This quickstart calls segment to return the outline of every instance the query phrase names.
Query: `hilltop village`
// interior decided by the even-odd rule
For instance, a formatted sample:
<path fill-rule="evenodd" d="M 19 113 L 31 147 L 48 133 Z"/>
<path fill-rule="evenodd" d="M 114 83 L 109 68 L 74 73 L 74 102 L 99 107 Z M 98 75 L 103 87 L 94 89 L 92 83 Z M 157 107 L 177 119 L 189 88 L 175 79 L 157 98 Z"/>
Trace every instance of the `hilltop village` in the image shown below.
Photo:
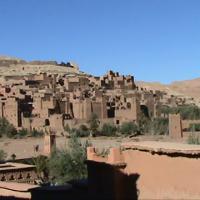
<path fill-rule="evenodd" d="M 34 129 L 39 130 L 44 130 L 44 128 L 49 127 L 54 130 L 59 134 L 64 132 L 66 126 L 72 127 L 87 123 L 93 113 L 95 113 L 101 123 L 107 122 L 119 125 L 125 122 L 137 122 L 142 114 L 151 118 L 161 117 L 160 108 L 161 105 L 174 106 L 194 103 L 192 99 L 188 99 L 167 94 L 166 92 L 148 90 L 144 88 L 138 87 L 135 83 L 134 77 L 130 75 L 126 76 L 120 74 L 116 72 L 110 71 L 103 76 L 97 77 L 80 72 L 78 66 L 70 62 L 58 64 L 57 62 L 49 61 L 38 61 L 28 62 L 20 60 L 6 59 L 1 59 L 0 66 L 1 75 L 0 80 L 0 116 L 5 118 L 18 129 L 25 129 L 30 130 Z"/>

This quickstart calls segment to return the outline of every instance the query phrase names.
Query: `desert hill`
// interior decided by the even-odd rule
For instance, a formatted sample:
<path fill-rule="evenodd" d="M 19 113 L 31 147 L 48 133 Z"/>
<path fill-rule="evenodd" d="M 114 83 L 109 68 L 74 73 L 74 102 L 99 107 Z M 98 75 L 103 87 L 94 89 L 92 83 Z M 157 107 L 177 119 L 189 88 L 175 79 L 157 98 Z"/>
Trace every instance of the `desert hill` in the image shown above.
<path fill-rule="evenodd" d="M 46 73 L 53 74 L 75 74 L 82 75 L 86 74 L 80 71 L 79 72 L 79 67 L 75 64 L 71 62 L 63 63 L 65 62 L 59 63 L 55 61 L 28 61 L 30 62 L 21 59 L 7 56 L 0 56 L 0 75 L 1 77 L 6 76 L 22 76 L 32 74 Z"/>
<path fill-rule="evenodd" d="M 181 95 L 189 97 L 198 98 L 200 98 L 200 78 L 196 78 L 196 79 L 180 81 L 176 81 L 171 83 L 172 84 L 162 84 L 158 82 L 151 82 L 137 81 L 136 84 L 141 87 L 143 87 L 147 89 L 156 90 L 161 90 L 173 95 Z"/>

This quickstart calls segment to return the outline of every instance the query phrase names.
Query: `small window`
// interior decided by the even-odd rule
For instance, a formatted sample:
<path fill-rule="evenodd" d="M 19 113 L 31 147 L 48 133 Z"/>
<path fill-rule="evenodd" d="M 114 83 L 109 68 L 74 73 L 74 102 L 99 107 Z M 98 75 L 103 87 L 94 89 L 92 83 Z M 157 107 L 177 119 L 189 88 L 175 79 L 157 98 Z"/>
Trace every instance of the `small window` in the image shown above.
<path fill-rule="evenodd" d="M 130 109 L 131 109 L 131 103 L 129 101 L 127 104 L 127 108 Z"/>

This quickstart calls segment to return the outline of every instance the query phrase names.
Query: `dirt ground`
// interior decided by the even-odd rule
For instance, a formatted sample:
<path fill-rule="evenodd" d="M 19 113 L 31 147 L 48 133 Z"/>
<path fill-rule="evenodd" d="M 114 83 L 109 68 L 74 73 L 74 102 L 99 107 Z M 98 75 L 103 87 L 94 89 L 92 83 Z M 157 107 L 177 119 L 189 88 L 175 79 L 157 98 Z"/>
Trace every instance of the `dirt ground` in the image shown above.
<path fill-rule="evenodd" d="M 32 138 L 28 137 L 30 138 L 19 139 L 15 139 L 1 138 L 0 141 L 0 149 L 4 150 L 7 154 L 7 159 L 10 159 L 12 154 L 16 154 L 16 159 L 27 158 L 34 156 L 36 156 L 43 153 L 44 142 L 44 138 Z M 111 147 L 119 147 L 123 142 L 136 141 L 144 141 L 148 140 L 161 141 L 169 141 L 171 140 L 167 137 L 159 136 L 158 137 L 152 136 L 141 136 L 139 137 L 129 138 L 115 137 L 117 138 L 106 137 L 86 138 L 81 138 L 81 142 L 85 142 L 87 140 L 96 148 L 100 150 L 105 149 L 107 149 Z M 68 144 L 68 139 L 64 137 L 57 137 L 56 140 L 56 146 L 61 149 L 66 147 Z M 39 150 L 37 153 L 33 150 L 35 145 L 39 145 Z"/>
<path fill-rule="evenodd" d="M 7 159 L 10 159 L 12 154 L 16 154 L 16 159 L 27 158 L 34 156 L 36 156 L 43 153 L 44 143 L 44 139 L 42 138 L 33 138 L 15 139 L 1 138 L 0 141 L 0 149 L 5 151 L 7 154 Z M 120 145 L 123 140 L 124 139 L 118 138 L 94 138 L 90 139 L 86 138 L 81 138 L 81 142 L 85 142 L 87 139 L 94 146 L 100 149 L 107 149 L 107 148 L 120 146 Z M 68 144 L 68 139 L 64 137 L 57 137 L 56 140 L 56 146 L 61 149 L 66 147 Z M 39 145 L 39 150 L 37 153 L 33 150 L 35 145 Z"/>

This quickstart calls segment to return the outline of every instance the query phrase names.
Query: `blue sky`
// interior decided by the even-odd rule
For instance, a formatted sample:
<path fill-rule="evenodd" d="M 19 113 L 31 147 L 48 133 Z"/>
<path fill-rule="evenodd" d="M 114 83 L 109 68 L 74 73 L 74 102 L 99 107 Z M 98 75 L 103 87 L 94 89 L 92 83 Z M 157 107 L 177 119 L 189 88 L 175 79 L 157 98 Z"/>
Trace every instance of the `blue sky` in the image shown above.
<path fill-rule="evenodd" d="M 48 60 L 67 61 L 72 60 L 79 64 L 81 70 L 88 72 L 95 75 L 100 75 L 111 69 L 124 74 L 133 74 L 137 80 L 154 81 L 159 81 L 164 83 L 168 83 L 175 80 L 183 80 L 200 77 L 200 0 L 83 0 L 0 0 L 0 54 L 18 57 L 28 60 Z"/>

